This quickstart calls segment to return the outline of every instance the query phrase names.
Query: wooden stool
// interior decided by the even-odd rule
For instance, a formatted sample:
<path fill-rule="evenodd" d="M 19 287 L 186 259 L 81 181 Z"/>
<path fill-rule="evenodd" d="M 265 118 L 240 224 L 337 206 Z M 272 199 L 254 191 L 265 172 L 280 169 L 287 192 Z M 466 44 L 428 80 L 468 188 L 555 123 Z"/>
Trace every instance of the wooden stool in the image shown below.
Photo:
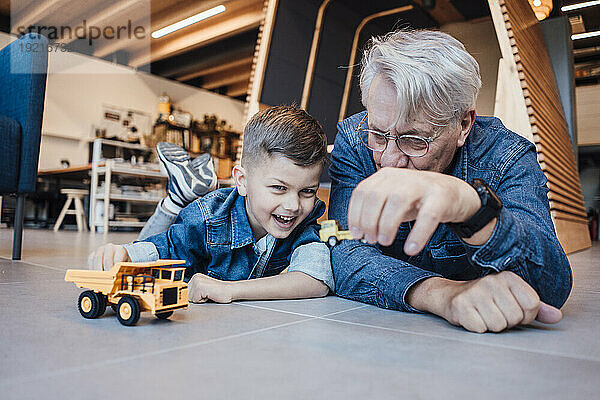
<path fill-rule="evenodd" d="M 83 208 L 82 200 L 83 196 L 88 195 L 90 191 L 79 189 L 61 189 L 59 193 L 67 195 L 67 200 L 54 226 L 53 230 L 56 232 L 60 227 L 66 214 L 75 215 L 76 217 L 78 231 L 88 231 L 85 214 Z M 69 207 L 74 200 L 75 209 L 70 211 Z"/>

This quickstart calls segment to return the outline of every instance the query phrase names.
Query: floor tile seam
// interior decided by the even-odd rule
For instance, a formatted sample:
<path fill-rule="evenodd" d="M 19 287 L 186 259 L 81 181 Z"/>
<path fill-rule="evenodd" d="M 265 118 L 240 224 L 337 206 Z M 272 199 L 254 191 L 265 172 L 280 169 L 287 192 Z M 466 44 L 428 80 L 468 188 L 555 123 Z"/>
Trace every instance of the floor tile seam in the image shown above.
<path fill-rule="evenodd" d="M 249 304 L 243 303 L 235 303 L 234 304 L 246 307 L 249 307 L 259 309 L 276 312 L 287 314 L 298 316 L 316 318 L 321 318 L 339 314 L 359 309 L 364 308 L 369 306 L 367 305 L 363 305 L 344 310 L 334 312 L 322 315 L 313 315 L 295 312 L 293 311 L 283 310 L 267 307 Z"/>
<path fill-rule="evenodd" d="M 45 265 L 33 262 L 20 260 L 15 260 L 7 259 L 3 257 L 0 257 L 0 258 L 4 260 L 9 261 L 12 263 L 18 263 L 27 265 L 31 265 L 39 267 L 57 271 L 62 272 L 66 272 L 66 269 L 62 269 L 62 268 Z"/>
<path fill-rule="evenodd" d="M 0 282 L 0 285 L 5 284 L 3 285 L 16 284 L 30 284 L 51 283 L 64 283 L 65 281 L 64 279 L 60 278 L 43 278 L 45 279 L 40 279 L 24 281 L 6 282 Z"/>
<path fill-rule="evenodd" d="M 216 343 L 260 333 L 293 325 L 316 319 L 316 317 L 312 317 L 301 320 L 294 321 L 240 333 L 202 341 L 149 352 L 92 363 L 87 363 L 81 366 L 75 366 L 54 371 L 50 373 L 45 373 L 37 374 L 15 378 L 5 381 L 0 381 L 0 387 L 5 386 L 33 381 L 38 379 L 53 378 L 60 376 L 68 375 L 72 373 L 115 365 L 121 363 L 138 360 L 147 357 L 157 356 L 173 352 L 187 350 L 209 344 Z"/>
<path fill-rule="evenodd" d="M 538 351 L 520 347 L 501 344 L 484 343 L 476 341 L 445 336 L 421 332 L 410 331 L 401 329 L 391 328 L 374 325 L 334 319 L 333 318 L 322 317 L 318 319 L 341 323 L 350 325 L 359 326 L 375 329 L 426 337 L 460 342 L 465 343 L 497 348 L 501 348 L 510 350 L 519 351 L 535 354 L 564 358 L 594 362 L 600 364 L 600 358 L 594 357 L 586 357 L 566 354 L 557 352 L 545 351 Z"/>

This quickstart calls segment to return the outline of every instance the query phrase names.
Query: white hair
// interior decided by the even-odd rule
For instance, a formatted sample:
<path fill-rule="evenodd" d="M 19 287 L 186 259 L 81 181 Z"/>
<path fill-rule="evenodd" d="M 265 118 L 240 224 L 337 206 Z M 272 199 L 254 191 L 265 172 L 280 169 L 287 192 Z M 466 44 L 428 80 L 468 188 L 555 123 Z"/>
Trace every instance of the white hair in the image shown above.
<path fill-rule="evenodd" d="M 481 84 L 481 80 L 478 63 L 465 49 L 462 43 L 445 33 L 425 30 L 398 30 L 379 37 L 372 37 L 363 55 L 360 82 L 362 103 L 366 107 L 369 90 L 372 80 L 378 75 L 395 88 L 399 107 L 397 121 L 408 122 L 415 118 L 423 118 L 432 125 L 441 127 L 458 120 L 468 108 L 474 107 Z"/>

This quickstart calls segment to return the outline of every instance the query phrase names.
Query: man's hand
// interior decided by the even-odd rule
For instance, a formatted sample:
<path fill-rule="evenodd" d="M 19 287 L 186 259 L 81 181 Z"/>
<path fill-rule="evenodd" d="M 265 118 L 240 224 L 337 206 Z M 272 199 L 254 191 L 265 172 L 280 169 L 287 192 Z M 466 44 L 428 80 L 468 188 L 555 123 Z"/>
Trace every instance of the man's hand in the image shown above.
<path fill-rule="evenodd" d="M 431 312 L 444 318 L 454 325 L 461 326 L 470 331 L 482 333 L 487 331 L 498 332 L 519 325 L 525 325 L 530 323 L 535 319 L 544 323 L 558 323 L 562 317 L 561 311 L 556 308 L 541 302 L 535 290 L 517 275 L 509 271 L 498 272 L 472 281 L 453 281 L 442 278 L 430 278 L 419 283 L 409 290 L 407 297 L 408 303 L 419 310 Z"/>
<path fill-rule="evenodd" d="M 421 251 L 440 223 L 449 222 L 465 222 L 481 208 L 481 202 L 475 190 L 467 183 L 455 177 L 435 172 L 410 170 L 399 168 L 383 168 L 358 184 L 352 194 L 348 209 L 348 225 L 355 239 L 365 238 L 367 242 L 388 246 L 393 243 L 400 225 L 404 222 L 416 220 L 410 234 L 405 242 L 404 251 L 407 255 L 416 255 Z"/>
<path fill-rule="evenodd" d="M 89 255 L 88 260 L 88 266 L 98 270 L 108 270 L 115 264 L 119 262 L 127 262 L 131 261 L 129 255 L 123 246 L 110 243 L 100 247 Z"/>
<path fill-rule="evenodd" d="M 232 286 L 230 282 L 223 281 L 215 279 L 203 274 L 197 273 L 196 272 L 188 283 L 188 297 L 190 302 L 197 303 L 203 303 L 209 300 L 219 303 L 231 303 L 233 300 Z"/>

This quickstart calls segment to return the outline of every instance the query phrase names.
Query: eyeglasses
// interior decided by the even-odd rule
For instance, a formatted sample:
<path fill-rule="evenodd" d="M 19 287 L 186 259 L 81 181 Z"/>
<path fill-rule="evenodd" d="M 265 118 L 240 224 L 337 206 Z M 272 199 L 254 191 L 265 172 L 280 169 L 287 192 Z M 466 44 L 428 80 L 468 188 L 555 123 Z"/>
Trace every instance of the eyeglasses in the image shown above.
<path fill-rule="evenodd" d="M 429 144 L 439 137 L 439 132 L 432 137 L 426 137 L 415 135 L 403 135 L 399 136 L 371 129 L 366 129 L 361 127 L 368 115 L 366 113 L 356 128 L 356 131 L 361 143 L 372 151 L 381 152 L 385 151 L 390 140 L 394 140 L 399 150 L 410 157 L 422 157 L 426 155 L 429 150 Z"/>

